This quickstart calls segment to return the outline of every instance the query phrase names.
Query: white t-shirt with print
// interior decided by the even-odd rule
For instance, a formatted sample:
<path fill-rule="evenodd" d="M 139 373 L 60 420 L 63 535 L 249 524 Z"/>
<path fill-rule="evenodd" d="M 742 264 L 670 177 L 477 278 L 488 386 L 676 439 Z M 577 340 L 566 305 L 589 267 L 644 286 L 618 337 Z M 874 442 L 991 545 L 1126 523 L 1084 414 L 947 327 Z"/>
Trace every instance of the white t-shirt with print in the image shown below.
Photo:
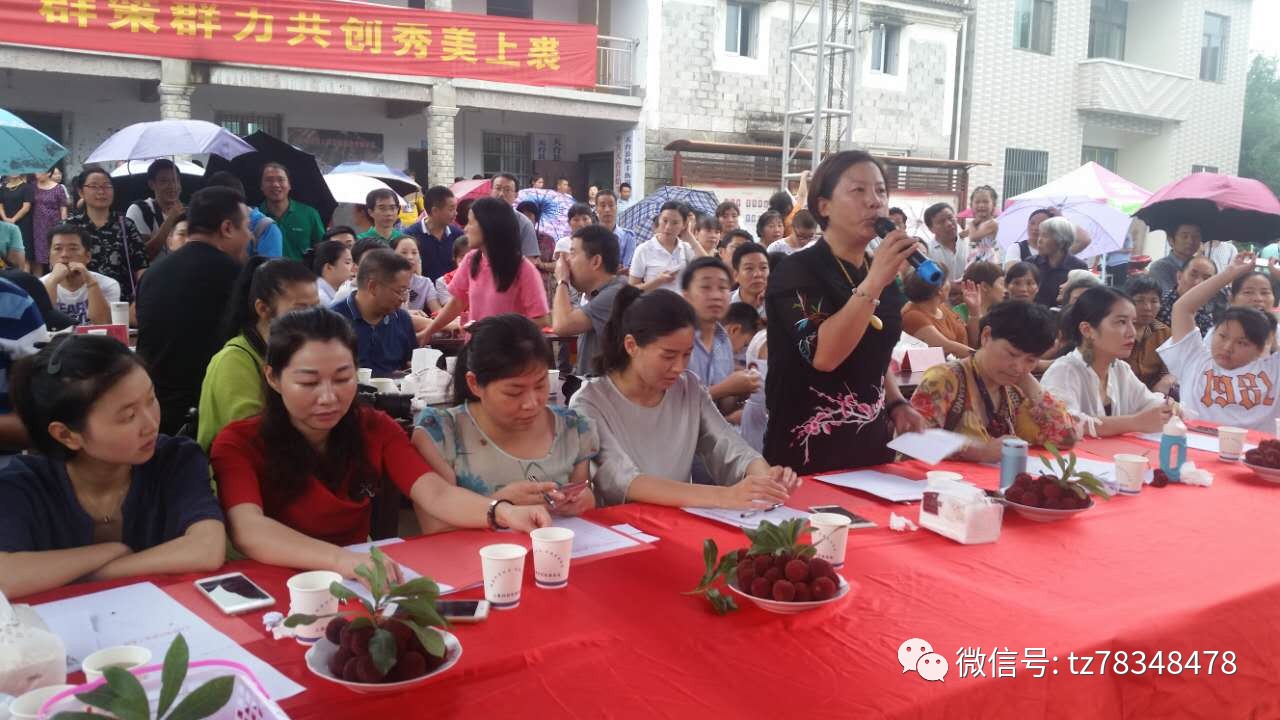
<path fill-rule="evenodd" d="M 1158 354 L 1179 383 L 1181 406 L 1193 417 L 1215 423 L 1270 432 L 1274 431 L 1274 419 L 1277 415 L 1277 392 L 1280 388 L 1280 353 L 1262 357 L 1247 365 L 1233 370 L 1223 369 L 1215 363 L 1201 336 L 1190 331 L 1179 341 L 1168 340 L 1158 348 Z"/>
<path fill-rule="evenodd" d="M 679 293 L 680 289 L 679 273 L 696 256 L 684 241 L 678 241 L 674 252 L 668 252 L 655 237 L 638 245 L 634 253 L 630 270 L 630 277 L 640 279 L 646 284 L 668 270 L 676 270 L 676 276 L 672 281 L 654 289 L 667 289 Z"/>
<path fill-rule="evenodd" d="M 57 308 L 74 320 L 76 324 L 85 324 L 89 323 L 88 312 L 88 285 L 83 285 L 77 290 L 71 290 L 60 284 L 57 288 Z M 90 271 L 90 275 L 95 279 L 102 291 L 107 303 L 120 302 L 120 285 L 116 280 L 100 273 Z M 51 272 L 40 278 L 43 284 L 52 276 Z"/>

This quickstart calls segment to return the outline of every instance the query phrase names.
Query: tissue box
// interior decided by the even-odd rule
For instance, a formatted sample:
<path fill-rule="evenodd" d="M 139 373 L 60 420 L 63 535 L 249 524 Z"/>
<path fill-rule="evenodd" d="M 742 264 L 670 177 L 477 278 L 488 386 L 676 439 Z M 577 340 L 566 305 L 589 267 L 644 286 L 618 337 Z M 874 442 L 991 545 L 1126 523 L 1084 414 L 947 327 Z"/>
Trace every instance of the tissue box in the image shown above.
<path fill-rule="evenodd" d="M 935 481 L 930 480 L 923 494 L 918 521 L 920 526 L 963 544 L 979 544 L 995 542 L 999 536 L 1002 524 L 1003 505 L 986 496 L 983 491 L 970 483 L 952 480 Z"/>

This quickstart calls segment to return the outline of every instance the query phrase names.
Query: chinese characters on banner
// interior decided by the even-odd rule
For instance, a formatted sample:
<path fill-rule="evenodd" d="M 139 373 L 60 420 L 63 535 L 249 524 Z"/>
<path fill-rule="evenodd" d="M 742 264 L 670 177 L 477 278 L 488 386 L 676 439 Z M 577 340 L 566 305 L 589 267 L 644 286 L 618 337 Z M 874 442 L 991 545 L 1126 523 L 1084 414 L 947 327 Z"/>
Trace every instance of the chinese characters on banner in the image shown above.
<path fill-rule="evenodd" d="M 0 42 L 209 61 L 219 61 L 390 74 L 473 78 L 530 85 L 592 87 L 596 80 L 596 26 L 315 0 L 214 0 L 191 2 L 167 0 L 0 0 Z"/>

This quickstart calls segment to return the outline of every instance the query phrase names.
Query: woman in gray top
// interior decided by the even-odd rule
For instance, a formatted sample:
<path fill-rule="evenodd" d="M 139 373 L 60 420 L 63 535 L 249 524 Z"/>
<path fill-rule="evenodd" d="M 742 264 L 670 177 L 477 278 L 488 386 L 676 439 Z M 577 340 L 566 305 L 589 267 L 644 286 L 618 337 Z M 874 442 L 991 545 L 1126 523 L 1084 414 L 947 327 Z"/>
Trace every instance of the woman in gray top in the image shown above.
<path fill-rule="evenodd" d="M 600 443 L 596 481 L 597 499 L 604 505 L 635 501 L 662 505 L 751 509 L 763 505 L 785 502 L 800 480 L 790 468 L 769 465 L 723 418 L 695 376 L 686 370 L 694 339 L 695 316 L 685 300 L 671 291 L 657 290 L 642 295 L 638 288 L 626 287 L 619 292 L 604 334 L 600 358 L 604 375 L 590 380 L 574 396 L 570 405 L 596 422 Z M 704 461 L 716 485 L 698 485 L 691 483 L 691 468 L 695 454 Z"/>

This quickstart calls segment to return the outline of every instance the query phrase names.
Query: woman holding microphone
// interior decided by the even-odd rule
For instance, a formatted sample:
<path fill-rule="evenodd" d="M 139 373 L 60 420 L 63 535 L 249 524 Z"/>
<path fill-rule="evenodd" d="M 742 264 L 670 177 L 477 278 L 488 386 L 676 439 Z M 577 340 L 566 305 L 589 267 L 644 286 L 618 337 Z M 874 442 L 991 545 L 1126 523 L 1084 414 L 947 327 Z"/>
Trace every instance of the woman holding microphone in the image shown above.
<path fill-rule="evenodd" d="M 893 461 L 893 452 L 885 446 L 896 433 L 924 429 L 924 420 L 902 396 L 889 369 L 891 353 L 900 336 L 904 296 L 894 281 L 909 256 L 918 249 L 915 241 L 898 228 L 883 238 L 873 258 L 867 247 L 876 237 L 875 220 L 887 216 L 888 196 L 883 168 L 871 155 L 861 151 L 844 151 L 828 157 L 818 168 L 810 182 L 807 206 L 824 230 L 823 239 L 787 258 L 770 278 L 765 305 L 771 321 L 768 342 L 770 369 L 766 383 L 766 402 L 770 410 L 763 451 L 769 464 L 787 466 L 802 474 L 867 466 Z"/>

